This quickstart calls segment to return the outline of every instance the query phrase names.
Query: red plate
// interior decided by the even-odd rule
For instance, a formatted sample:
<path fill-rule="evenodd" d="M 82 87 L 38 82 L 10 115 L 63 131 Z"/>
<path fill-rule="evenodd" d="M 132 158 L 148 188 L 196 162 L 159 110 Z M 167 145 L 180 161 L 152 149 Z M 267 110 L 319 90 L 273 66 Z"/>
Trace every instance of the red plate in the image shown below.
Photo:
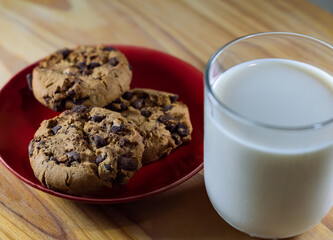
<path fill-rule="evenodd" d="M 116 187 L 94 196 L 84 197 L 73 196 L 57 192 L 46 188 L 35 178 L 29 163 L 28 152 L 28 145 L 42 120 L 50 118 L 60 114 L 45 107 L 36 100 L 27 85 L 26 76 L 35 67 L 36 63 L 27 67 L 13 77 L 0 92 L 0 160 L 10 171 L 24 182 L 37 189 L 59 197 L 89 203 L 118 203 L 140 199 L 173 188 L 196 174 L 203 167 L 203 77 L 200 71 L 187 63 L 179 59 L 158 51 L 139 47 L 125 46 L 115 46 L 126 55 L 133 69 L 133 80 L 130 88 L 140 87 L 156 89 L 179 94 L 180 98 L 189 108 L 193 128 L 192 141 L 187 145 L 180 148 L 167 157 L 140 169 L 126 186 Z"/>

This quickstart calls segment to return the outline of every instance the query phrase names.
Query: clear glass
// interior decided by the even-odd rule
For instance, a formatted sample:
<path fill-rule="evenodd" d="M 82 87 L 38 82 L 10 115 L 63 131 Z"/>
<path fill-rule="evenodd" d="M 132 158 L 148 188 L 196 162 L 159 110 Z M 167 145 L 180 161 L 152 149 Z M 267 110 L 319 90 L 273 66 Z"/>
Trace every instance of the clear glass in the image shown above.
<path fill-rule="evenodd" d="M 212 89 L 217 80 L 230 69 L 249 60 L 273 58 L 293 60 L 314 66 L 333 76 L 333 46 L 313 38 L 298 34 L 273 32 L 254 34 L 234 40 L 217 51 L 208 62 L 205 72 L 204 158 L 204 169 L 206 190 L 214 207 L 224 220 L 234 227 L 252 236 L 271 239 L 291 237 L 301 233 L 319 223 L 329 211 L 333 204 L 333 116 L 310 124 L 289 126 L 269 123 L 244 116 L 238 110 L 231 107 L 216 96 Z M 333 88 L 333 83 L 328 88 Z"/>

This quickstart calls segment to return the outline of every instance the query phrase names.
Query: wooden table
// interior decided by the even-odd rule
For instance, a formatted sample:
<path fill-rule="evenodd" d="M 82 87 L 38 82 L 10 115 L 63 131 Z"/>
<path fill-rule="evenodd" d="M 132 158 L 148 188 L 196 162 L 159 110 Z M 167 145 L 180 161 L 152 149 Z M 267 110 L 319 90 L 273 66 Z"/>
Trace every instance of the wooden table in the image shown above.
<path fill-rule="evenodd" d="M 213 52 L 218 48 L 234 38 L 254 32 L 273 31 L 292 31 L 313 36 L 333 44 L 333 16 L 321 9 L 303 0 L 245 0 L 195 1 L 189 0 L 175 1 L 142 0 L 114 1 L 73 1 L 65 0 L 49 1 L 45 0 L 7 1 L 0 0 L 0 83 L 1 87 L 20 69 L 61 47 L 72 47 L 78 44 L 112 43 L 138 45 L 161 50 L 185 60 L 203 71 L 206 63 Z M 36 190 L 24 184 L 0 164 L 0 239 L 188 239 L 224 239 L 228 240 L 253 239 L 248 236 L 232 228 L 217 215 L 209 201 L 204 186 L 203 171 L 178 187 L 158 195 L 130 203 L 111 205 L 89 205 L 61 199 Z M 322 223 L 305 233 L 294 238 L 298 240 L 313 239 L 328 240 L 333 238 L 333 209 Z"/>

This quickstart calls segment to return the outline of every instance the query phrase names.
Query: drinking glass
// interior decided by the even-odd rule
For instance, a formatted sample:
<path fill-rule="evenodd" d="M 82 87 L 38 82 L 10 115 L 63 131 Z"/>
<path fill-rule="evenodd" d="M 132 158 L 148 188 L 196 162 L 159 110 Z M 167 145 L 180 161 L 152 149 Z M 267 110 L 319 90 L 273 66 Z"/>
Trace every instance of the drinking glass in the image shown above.
<path fill-rule="evenodd" d="M 205 71 L 204 149 L 204 173 L 206 189 L 211 202 L 215 209 L 224 220 L 237 229 L 250 235 L 263 238 L 284 238 L 297 235 L 307 230 L 320 222 L 333 206 L 333 116 L 308 124 L 299 124 L 288 125 L 268 122 L 242 114 L 237 107 L 232 107 L 219 96 L 220 92 L 214 91 L 216 84 L 232 69 L 248 61 L 263 59 L 279 59 L 296 61 L 310 65 L 325 72 L 333 77 L 333 49 L 331 45 L 311 37 L 293 33 L 270 32 L 254 34 L 239 38 L 227 44 L 215 52 L 208 62 Z M 237 92 L 237 88 L 225 92 L 242 97 L 242 92 Z M 333 82 L 328 82 L 326 87 L 333 92 Z M 221 89 L 228 87 L 229 82 L 221 85 Z M 309 107 L 310 111 L 321 106 Z M 227 81 L 234 81 L 231 77 Z M 300 85 L 300 89 L 306 86 Z"/>

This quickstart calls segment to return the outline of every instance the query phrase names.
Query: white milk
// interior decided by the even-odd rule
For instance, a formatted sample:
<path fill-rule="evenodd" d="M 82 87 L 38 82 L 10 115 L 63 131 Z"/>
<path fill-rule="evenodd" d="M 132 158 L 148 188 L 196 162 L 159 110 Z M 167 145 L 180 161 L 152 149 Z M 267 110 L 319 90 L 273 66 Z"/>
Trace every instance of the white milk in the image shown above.
<path fill-rule="evenodd" d="M 206 89 L 205 106 L 205 145 L 204 168 L 206 188 L 210 199 L 217 212 L 230 224 L 243 232 L 265 238 L 282 238 L 296 235 L 305 231 L 322 220 L 333 205 L 333 157 L 332 141 L 318 141 L 324 133 L 316 132 L 318 130 L 280 130 L 248 125 L 223 113 L 208 99 Z M 213 85 L 212 90 L 218 99 L 239 115 L 251 120 L 284 127 L 293 127 L 310 125 L 327 120 L 333 117 L 333 78 L 323 71 L 307 64 L 290 60 L 274 59 L 263 59 L 250 61 L 231 68 L 221 75 Z M 331 135 L 326 138 L 333 139 Z"/>

